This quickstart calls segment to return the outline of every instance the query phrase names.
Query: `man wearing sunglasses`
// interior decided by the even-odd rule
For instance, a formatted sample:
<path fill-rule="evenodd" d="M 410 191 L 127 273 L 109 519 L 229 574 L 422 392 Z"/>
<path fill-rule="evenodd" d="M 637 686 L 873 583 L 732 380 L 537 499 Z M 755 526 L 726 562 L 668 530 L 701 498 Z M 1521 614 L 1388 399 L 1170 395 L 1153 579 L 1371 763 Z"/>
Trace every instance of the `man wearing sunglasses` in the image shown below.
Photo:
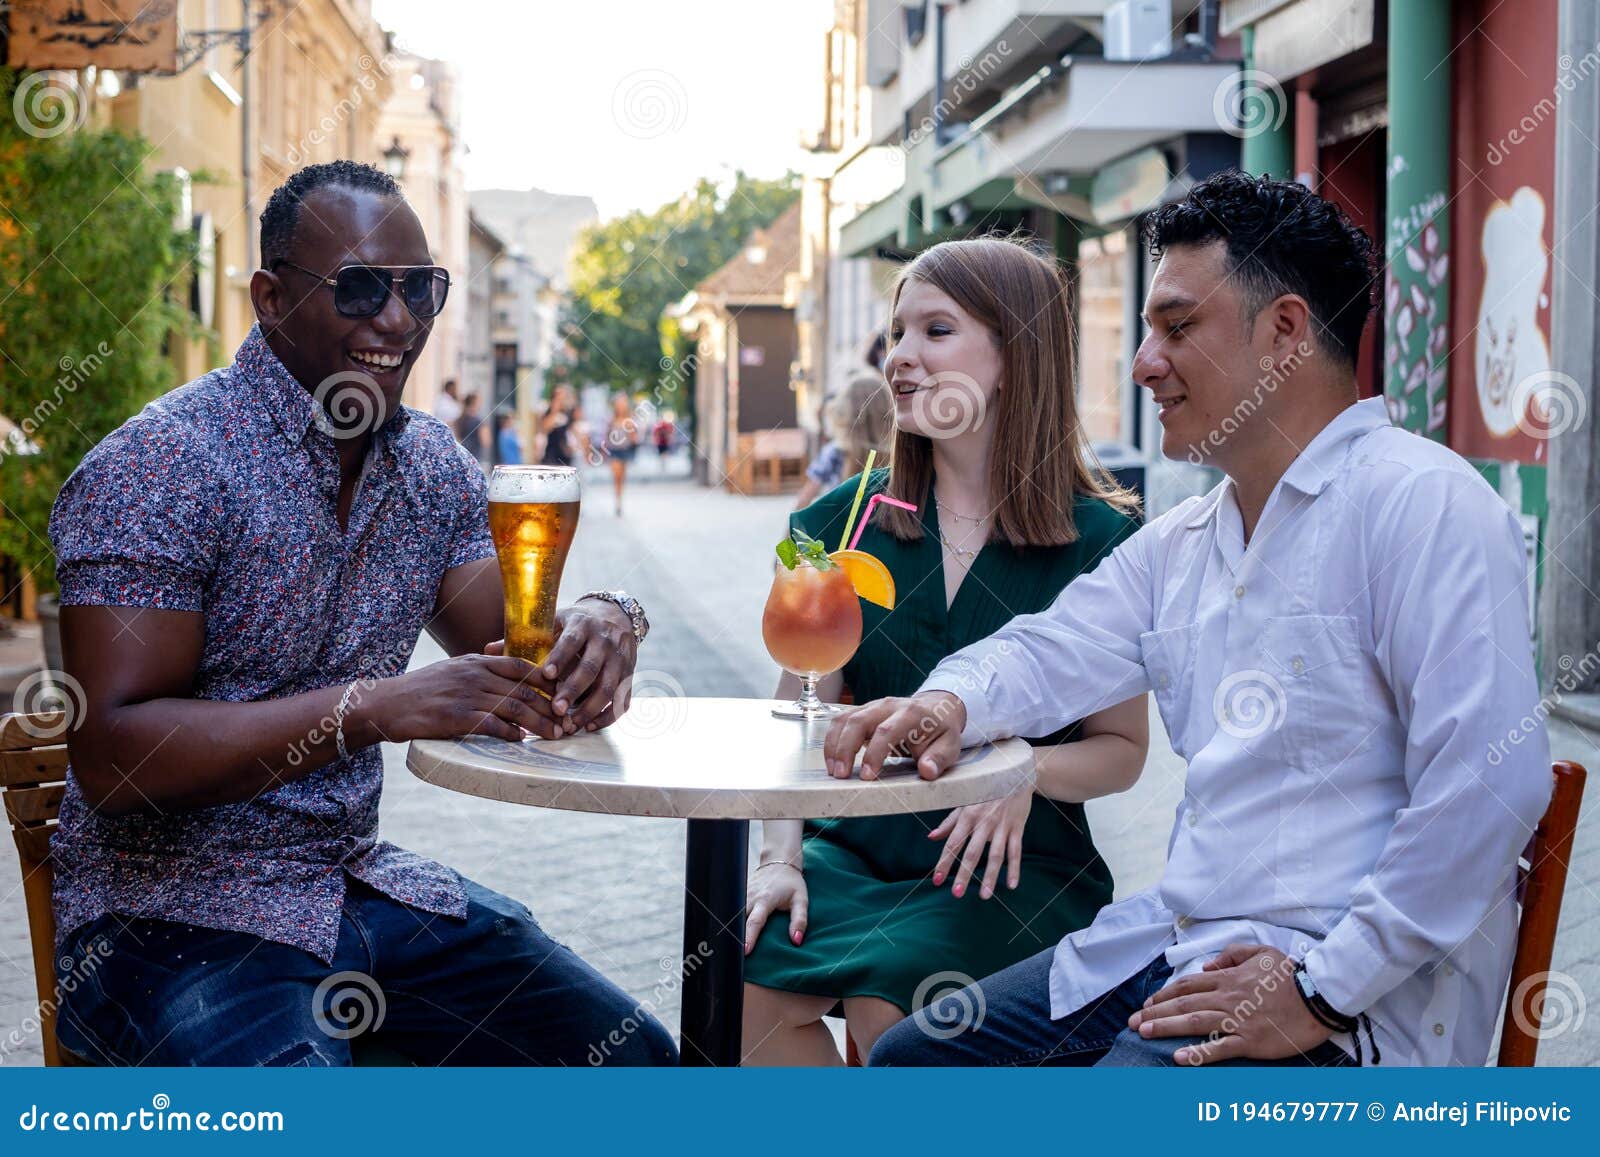
<path fill-rule="evenodd" d="M 450 274 L 433 262 L 421 225 L 391 178 L 370 166 L 341 162 L 302 169 L 273 194 L 261 218 L 262 265 L 249 287 L 258 322 L 229 366 L 165 395 L 96 446 L 63 488 L 51 521 L 62 596 L 63 665 L 84 691 L 53 854 L 59 958 L 64 969 L 90 950 L 103 962 L 92 982 L 71 984 L 58 1021 L 61 1045 L 96 1064 L 351 1065 L 359 1029 L 421 1064 L 580 1064 L 624 1022 L 640 1026 L 607 1055 L 613 1063 L 672 1064 L 676 1050 L 667 1031 L 568 949 L 548 938 L 523 905 L 377 838 L 382 742 L 479 734 L 511 739 L 603 727 L 626 707 L 626 684 L 647 625 L 637 603 L 616 591 L 586 597 L 558 614 L 559 638 L 545 669 L 502 654 L 503 604 L 481 472 L 440 421 L 401 406 L 402 389 L 449 294 Z M 453 658 L 408 673 L 411 650 L 425 628 Z"/>

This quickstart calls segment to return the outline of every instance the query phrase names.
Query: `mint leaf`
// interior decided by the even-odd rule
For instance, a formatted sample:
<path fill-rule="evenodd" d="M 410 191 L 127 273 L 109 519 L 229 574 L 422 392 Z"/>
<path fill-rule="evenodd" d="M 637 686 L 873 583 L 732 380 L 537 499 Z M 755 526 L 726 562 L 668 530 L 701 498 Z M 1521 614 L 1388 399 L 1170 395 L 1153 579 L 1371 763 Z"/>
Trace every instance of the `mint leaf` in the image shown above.
<path fill-rule="evenodd" d="M 837 566 L 828 557 L 828 553 L 825 543 L 811 536 L 799 528 L 794 528 L 789 539 L 782 540 L 776 547 L 779 558 L 789 570 L 793 570 L 799 559 L 803 558 L 819 571 L 825 571 Z"/>

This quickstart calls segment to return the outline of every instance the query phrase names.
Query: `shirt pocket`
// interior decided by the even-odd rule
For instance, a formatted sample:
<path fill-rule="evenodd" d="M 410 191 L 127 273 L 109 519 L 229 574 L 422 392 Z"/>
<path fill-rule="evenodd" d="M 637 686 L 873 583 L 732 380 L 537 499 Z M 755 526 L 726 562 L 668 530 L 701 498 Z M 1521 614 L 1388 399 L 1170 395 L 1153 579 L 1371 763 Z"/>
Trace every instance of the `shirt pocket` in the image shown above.
<path fill-rule="evenodd" d="M 1141 633 L 1140 640 L 1142 660 L 1174 751 L 1187 760 L 1191 756 L 1190 745 L 1186 740 L 1187 718 L 1186 708 L 1192 686 L 1194 658 L 1193 645 L 1197 624 L 1190 623 L 1186 625 Z"/>
<path fill-rule="evenodd" d="M 1347 754 L 1336 741 L 1344 719 L 1362 711 L 1361 696 L 1361 651 L 1356 620 L 1350 616 L 1296 615 L 1268 618 L 1263 626 L 1261 648 L 1263 683 L 1274 708 L 1282 712 L 1282 723 L 1265 731 L 1245 744 L 1253 754 L 1276 760 L 1306 773 L 1321 773 Z"/>

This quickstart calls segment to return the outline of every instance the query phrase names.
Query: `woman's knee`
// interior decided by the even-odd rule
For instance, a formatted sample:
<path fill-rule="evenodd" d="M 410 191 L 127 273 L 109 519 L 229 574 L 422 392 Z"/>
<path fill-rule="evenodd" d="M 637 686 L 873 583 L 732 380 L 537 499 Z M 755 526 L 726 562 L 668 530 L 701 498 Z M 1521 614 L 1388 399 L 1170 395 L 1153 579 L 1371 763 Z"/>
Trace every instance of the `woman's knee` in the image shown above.
<path fill-rule="evenodd" d="M 863 1055 L 870 1053 L 878 1041 L 887 1031 L 905 1018 L 904 1012 L 897 1006 L 881 998 L 864 996 L 845 999 L 845 1013 L 848 1032 Z"/>

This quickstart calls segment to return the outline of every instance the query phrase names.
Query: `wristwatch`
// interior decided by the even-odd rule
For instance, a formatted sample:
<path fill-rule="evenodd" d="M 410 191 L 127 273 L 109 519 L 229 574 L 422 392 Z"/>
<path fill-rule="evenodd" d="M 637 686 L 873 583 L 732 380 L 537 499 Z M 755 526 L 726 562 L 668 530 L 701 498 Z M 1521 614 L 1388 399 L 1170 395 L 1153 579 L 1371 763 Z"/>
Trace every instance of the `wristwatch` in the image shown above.
<path fill-rule="evenodd" d="M 641 645 L 651 628 L 641 603 L 621 589 L 610 591 L 592 591 L 585 594 L 579 599 L 597 599 L 609 602 L 620 608 L 629 618 L 636 643 Z"/>

